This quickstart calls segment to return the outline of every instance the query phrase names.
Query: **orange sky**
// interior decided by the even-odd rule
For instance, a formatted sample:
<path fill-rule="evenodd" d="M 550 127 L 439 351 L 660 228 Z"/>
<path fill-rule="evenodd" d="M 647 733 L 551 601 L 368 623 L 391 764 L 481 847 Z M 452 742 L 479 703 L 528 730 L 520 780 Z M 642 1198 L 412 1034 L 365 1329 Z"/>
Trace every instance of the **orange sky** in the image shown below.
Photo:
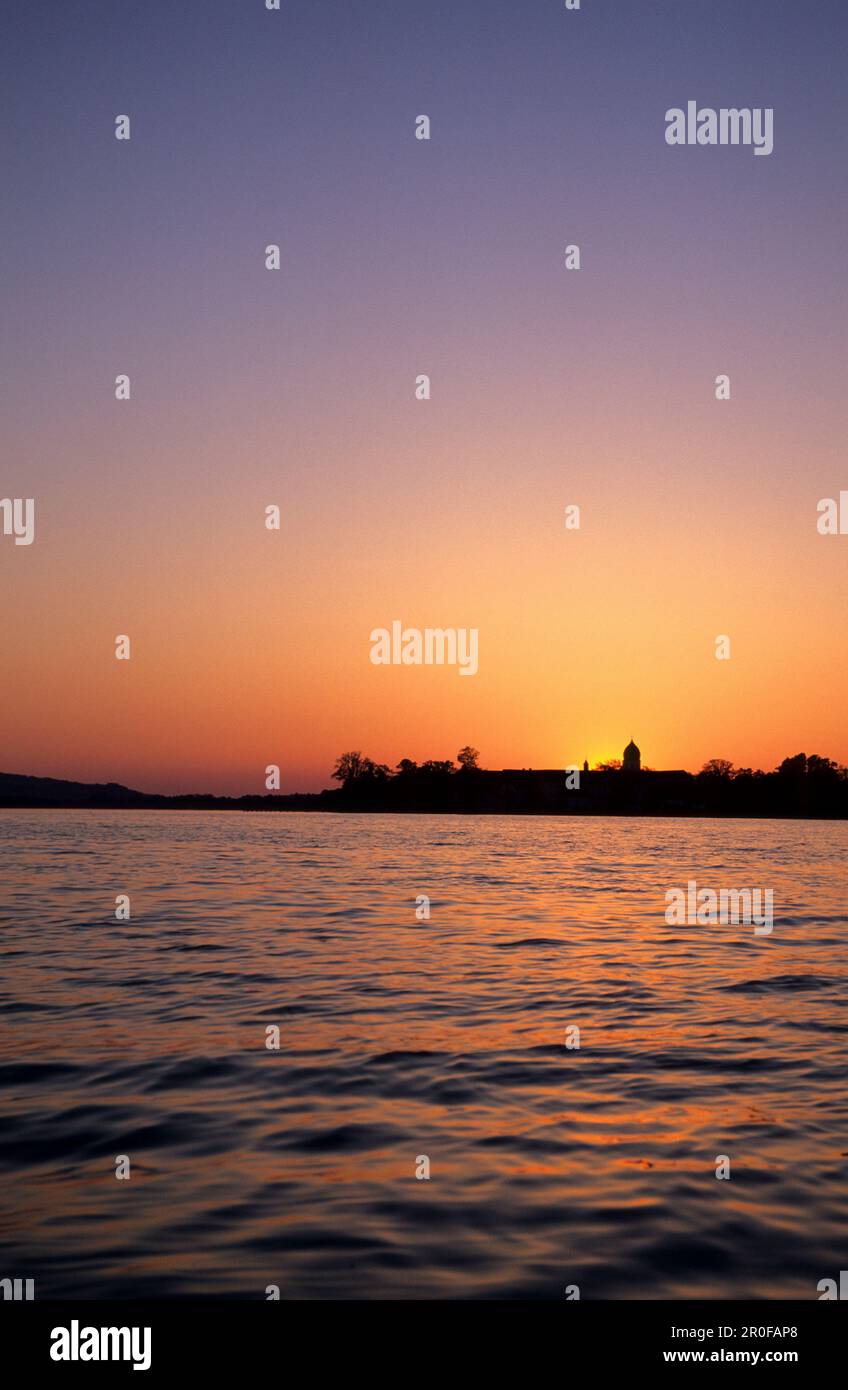
<path fill-rule="evenodd" d="M 844 723 L 848 678 L 844 642 L 844 539 L 818 536 L 814 503 L 834 491 L 835 471 L 826 454 L 794 471 L 800 445 L 776 400 L 770 424 L 752 423 L 753 409 L 715 402 L 694 376 L 661 411 L 634 388 L 599 430 L 585 418 L 598 404 L 583 401 L 577 429 L 566 426 L 566 389 L 545 429 L 532 430 L 533 405 L 515 384 L 516 408 L 488 403 L 487 441 L 481 443 L 474 411 L 414 401 L 381 416 L 381 429 L 369 436 L 366 420 L 348 421 L 343 441 L 326 420 L 300 470 L 284 480 L 276 465 L 276 428 L 254 428 L 250 477 L 239 479 L 239 430 L 207 440 L 197 454 L 183 438 L 164 451 L 158 478 L 145 477 L 146 429 L 127 429 L 116 479 L 109 447 L 94 451 L 77 472 L 78 496 L 38 497 L 36 545 L 0 550 L 3 580 L 16 594 L 4 617 L 5 650 L 16 658 L 5 667 L 2 770 L 93 780 L 115 780 L 149 790 L 263 791 L 266 764 L 280 764 L 283 790 L 324 786 L 337 753 L 355 747 L 393 765 L 399 758 L 452 757 L 466 741 L 478 746 L 485 766 L 556 766 L 619 755 L 632 733 L 650 767 L 697 767 L 711 755 L 766 768 L 801 748 L 848 760 Z M 397 618 L 412 626 L 478 627 L 479 673 L 462 679 L 455 668 L 376 667 L 369 661 L 369 633 Z M 273 501 L 283 508 L 281 532 L 264 530 L 264 507 Z M 118 663 L 112 653 L 118 632 L 132 637 L 132 660 Z M 581 531 L 565 531 L 563 511 L 574 500 L 582 507 Z M 715 660 L 714 638 L 731 637 L 731 661 Z M 343 457 L 349 482 L 339 487 L 323 452 L 337 466 Z"/>
<path fill-rule="evenodd" d="M 696 769 L 710 756 L 767 769 L 798 750 L 848 761 L 847 538 L 818 535 L 816 503 L 848 486 L 844 446 L 845 296 L 844 82 L 830 34 L 795 6 L 766 29 L 741 5 L 718 27 L 708 6 L 671 26 L 656 7 L 501 6 L 482 28 L 460 5 L 419 14 L 412 29 L 398 7 L 384 7 L 378 44 L 343 7 L 332 33 L 312 6 L 272 30 L 261 7 L 248 19 L 226 6 L 226 34 L 172 10 L 57 30 L 40 6 L 27 11 L 31 62 L 9 72 L 14 120 L 4 296 L 2 496 L 36 498 L 36 542 L 26 548 L 1 535 L 0 771 L 125 782 L 145 790 L 263 792 L 266 765 L 280 764 L 283 790 L 324 787 L 337 755 L 356 748 L 380 761 L 450 757 L 472 742 L 485 766 L 554 766 L 618 756 L 632 735 L 650 767 Z M 669 148 L 664 112 L 697 93 L 713 103 L 767 103 L 775 108 L 775 152 L 757 159 L 749 148 Z M 398 619 L 408 626 L 479 629 L 479 673 L 371 664 L 369 633 Z M 113 139 L 114 114 L 133 107 L 132 141 Z M 432 141 L 414 139 L 418 110 L 433 117 Z M 564 269 L 564 246 L 581 245 L 582 269 Z M 565 531 L 564 508 L 581 505 L 582 530 Z M 131 635 L 132 660 L 115 661 L 114 638 Z M 431 375 L 432 400 L 414 400 L 417 374 Z M 129 373 L 132 400 L 115 401 L 114 378 Z M 281 506 L 282 531 L 264 529 L 264 508 Z M 267 243 L 281 245 L 281 270 L 264 269 Z M 731 661 L 715 660 L 716 635 L 731 636 Z M 731 400 L 715 400 L 717 374 L 731 375 Z"/>

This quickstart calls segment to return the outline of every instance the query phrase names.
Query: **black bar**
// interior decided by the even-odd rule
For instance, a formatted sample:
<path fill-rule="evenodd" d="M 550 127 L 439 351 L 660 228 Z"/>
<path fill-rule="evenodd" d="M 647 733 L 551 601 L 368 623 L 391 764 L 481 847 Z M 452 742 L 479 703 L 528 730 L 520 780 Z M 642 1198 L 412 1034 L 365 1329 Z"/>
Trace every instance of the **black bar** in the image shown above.
<path fill-rule="evenodd" d="M 115 1341 L 126 1360 L 53 1360 L 50 1349 L 99 1349 L 101 1328 L 139 1328 L 134 1354 L 142 1362 L 148 1349 L 151 1363 L 139 1385 L 156 1377 L 207 1376 L 223 1381 L 263 1378 L 307 1384 L 333 1376 L 346 1388 L 375 1372 L 413 1390 L 426 1390 L 466 1373 L 476 1385 L 537 1382 L 550 1387 L 573 1377 L 578 1365 L 601 1378 L 613 1372 L 643 1379 L 669 1370 L 685 1376 L 694 1370 L 743 1366 L 757 1380 L 777 1370 L 794 1372 L 800 1386 L 820 1372 L 841 1380 L 846 1320 L 840 1302 L 579 1302 L 295 1302 L 174 1300 L 169 1302 L 96 1301 L 0 1303 L 1 1367 L 8 1376 L 13 1367 L 42 1378 L 134 1376 L 130 1337 Z M 67 1343 L 55 1330 L 68 1329 Z M 96 1341 L 84 1329 L 98 1329 Z"/>

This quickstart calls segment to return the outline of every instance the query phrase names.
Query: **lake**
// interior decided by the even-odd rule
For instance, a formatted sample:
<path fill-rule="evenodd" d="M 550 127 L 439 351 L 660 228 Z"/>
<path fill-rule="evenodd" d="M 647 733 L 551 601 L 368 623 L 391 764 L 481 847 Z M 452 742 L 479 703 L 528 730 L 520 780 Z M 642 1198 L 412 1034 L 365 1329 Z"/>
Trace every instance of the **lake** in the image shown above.
<path fill-rule="evenodd" d="M 284 1298 L 541 1298 L 655 1298 L 817 1298 L 816 1282 L 845 1268 L 848 1135 L 846 1089 L 846 822 L 131 812 L 0 811 L 0 1119 L 0 1276 L 34 1277 L 37 1297 L 263 1297 L 273 1284 Z M 759 936 L 749 924 L 668 925 L 665 894 L 692 881 L 715 888 L 757 887 L 774 891 L 774 930 Z M 116 920 L 116 899 L 130 897 L 130 920 Z"/>

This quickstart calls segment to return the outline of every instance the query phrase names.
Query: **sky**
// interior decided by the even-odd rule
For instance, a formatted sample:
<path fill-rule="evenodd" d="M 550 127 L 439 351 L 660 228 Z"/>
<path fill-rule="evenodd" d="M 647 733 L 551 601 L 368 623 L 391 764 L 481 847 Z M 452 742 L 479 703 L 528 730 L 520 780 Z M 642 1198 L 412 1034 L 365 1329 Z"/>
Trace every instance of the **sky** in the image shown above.
<path fill-rule="evenodd" d="M 264 792 L 266 766 L 280 765 L 282 791 L 325 787 L 337 755 L 356 748 L 385 763 L 450 757 L 471 742 L 487 767 L 557 767 L 618 756 L 632 735 L 650 767 L 696 769 L 710 756 L 766 769 L 801 749 L 847 761 L 846 537 L 818 534 L 816 504 L 848 488 L 844 443 L 846 160 L 844 61 L 848 11 L 841 0 L 584 0 L 576 13 L 557 0 L 284 0 L 278 13 L 259 0 L 7 0 L 0 24 L 0 157 L 3 173 L 0 497 L 36 499 L 36 539 L 29 547 L 1 534 L 0 770 L 173 791 Z M 774 109 L 774 152 L 666 144 L 665 111 L 699 105 Z M 479 671 L 372 664 L 370 633 L 398 618 L 406 626 L 478 629 Z M 281 246 L 281 270 L 265 269 L 265 245 Z M 115 400 L 117 374 L 130 375 L 131 400 Z M 115 660 L 115 637 L 131 637 L 131 660 Z M 580 245 L 581 270 L 564 269 L 568 244 Z M 115 140 L 117 115 L 130 115 L 131 140 Z M 565 507 L 580 506 L 580 530 L 565 529 Z M 280 506 L 280 531 L 265 528 L 266 506 Z M 432 398 L 416 400 L 415 378 L 428 374 Z M 716 400 L 717 375 L 730 376 L 731 399 Z M 716 660 L 716 636 L 730 636 L 730 660 Z M 430 140 L 414 138 L 418 115 L 430 116 Z"/>

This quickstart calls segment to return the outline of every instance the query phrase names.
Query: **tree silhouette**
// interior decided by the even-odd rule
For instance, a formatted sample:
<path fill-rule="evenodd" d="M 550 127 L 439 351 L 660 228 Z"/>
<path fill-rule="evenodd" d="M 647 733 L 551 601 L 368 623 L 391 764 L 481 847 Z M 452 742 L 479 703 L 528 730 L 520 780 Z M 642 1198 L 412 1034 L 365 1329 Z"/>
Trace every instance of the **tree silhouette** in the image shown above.
<path fill-rule="evenodd" d="M 457 755 L 457 760 L 462 770 L 478 770 L 480 753 L 477 749 L 470 746 L 466 746 L 461 749 Z"/>
<path fill-rule="evenodd" d="M 839 768 L 836 762 L 828 758 L 817 755 L 810 755 L 807 759 L 807 771 L 808 775 L 833 778 L 839 775 Z"/>
<path fill-rule="evenodd" d="M 331 775 L 333 779 L 340 781 L 345 787 L 356 783 L 371 782 L 379 782 L 387 780 L 390 775 L 390 769 L 385 764 L 377 764 L 369 758 L 364 756 L 358 751 L 344 753 L 338 758 L 335 768 Z"/>
<path fill-rule="evenodd" d="M 426 773 L 443 775 L 452 773 L 454 769 L 452 760 L 427 760 L 421 766 L 421 771 Z"/>
<path fill-rule="evenodd" d="M 336 765 L 331 775 L 333 779 L 346 783 L 355 781 L 360 776 L 363 760 L 361 751 L 343 753 L 337 760 Z"/>
<path fill-rule="evenodd" d="M 734 765 L 730 760 L 718 758 L 714 758 L 707 761 L 702 767 L 700 771 L 701 775 L 718 777 L 727 779 L 734 775 Z"/>

